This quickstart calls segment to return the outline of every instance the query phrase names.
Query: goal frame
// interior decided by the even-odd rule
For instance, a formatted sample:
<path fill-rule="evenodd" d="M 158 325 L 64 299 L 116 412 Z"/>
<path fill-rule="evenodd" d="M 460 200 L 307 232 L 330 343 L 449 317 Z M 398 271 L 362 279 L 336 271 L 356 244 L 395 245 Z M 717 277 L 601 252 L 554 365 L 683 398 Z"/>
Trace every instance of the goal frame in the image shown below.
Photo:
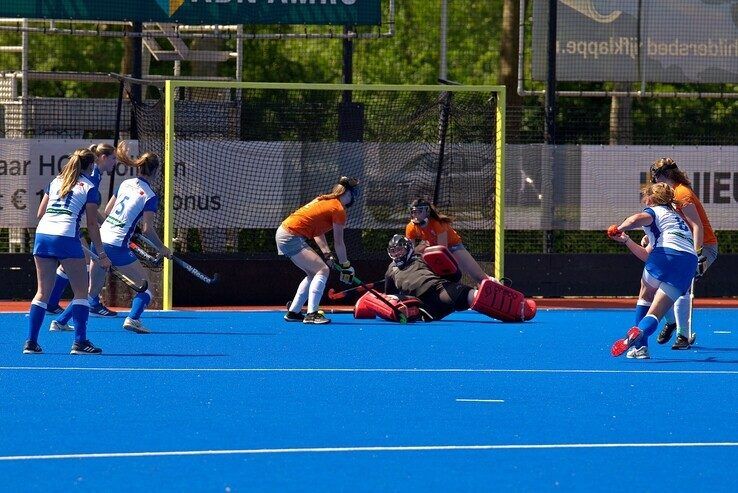
<path fill-rule="evenodd" d="M 495 277 L 500 278 L 504 277 L 504 263 L 505 219 L 504 202 L 505 180 L 505 145 L 506 89 L 504 85 L 392 85 L 346 84 L 280 83 L 189 80 L 170 80 L 165 80 L 164 103 L 164 155 L 163 198 L 164 221 L 163 242 L 168 248 L 173 250 L 174 221 L 173 208 L 174 191 L 175 111 L 175 96 L 179 88 L 295 90 L 348 91 L 356 92 L 369 91 L 381 91 L 448 92 L 452 93 L 469 92 L 496 93 L 497 97 L 495 120 L 496 124 L 494 144 L 495 150 L 495 185 L 494 272 Z M 165 262 L 163 271 L 162 288 L 162 308 L 170 311 L 173 307 L 173 262 Z"/>

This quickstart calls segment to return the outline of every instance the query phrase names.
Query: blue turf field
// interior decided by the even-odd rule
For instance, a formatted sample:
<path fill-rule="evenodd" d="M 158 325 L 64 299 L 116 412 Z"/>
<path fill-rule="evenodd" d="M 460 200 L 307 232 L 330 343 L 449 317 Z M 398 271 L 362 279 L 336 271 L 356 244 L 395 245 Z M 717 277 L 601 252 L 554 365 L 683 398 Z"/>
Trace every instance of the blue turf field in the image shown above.
<path fill-rule="evenodd" d="M 696 349 L 680 352 L 653 343 L 650 362 L 610 357 L 609 345 L 631 325 L 632 310 L 541 310 L 533 321 L 523 324 L 501 324 L 469 311 L 440 322 L 404 325 L 354 320 L 349 314 L 331 315 L 333 323 L 324 327 L 284 323 L 279 312 L 155 312 L 144 314 L 151 335 L 135 335 L 121 329 L 122 319 L 91 319 L 90 339 L 105 350 L 102 356 L 70 356 L 71 333 L 41 333 L 42 355 L 21 355 L 27 322 L 24 314 L 3 314 L 0 375 L 0 491 L 181 491 L 470 490 L 667 490 L 735 491 L 738 456 L 738 309 L 698 309 L 694 315 L 698 340 Z"/>

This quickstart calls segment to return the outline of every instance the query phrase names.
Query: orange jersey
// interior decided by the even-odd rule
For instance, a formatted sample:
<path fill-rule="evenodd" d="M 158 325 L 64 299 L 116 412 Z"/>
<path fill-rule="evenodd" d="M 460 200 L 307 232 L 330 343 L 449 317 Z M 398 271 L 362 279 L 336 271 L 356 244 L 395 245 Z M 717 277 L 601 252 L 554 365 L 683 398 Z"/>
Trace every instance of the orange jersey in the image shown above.
<path fill-rule="evenodd" d="M 457 232 L 451 227 L 450 223 L 444 223 L 432 218 L 428 218 L 428 223 L 423 227 L 414 223 L 411 221 L 406 227 L 405 236 L 411 240 L 424 240 L 429 242 L 431 246 L 438 245 L 438 235 L 446 231 L 448 244 L 445 246 L 450 247 L 461 243 L 461 239 Z"/>
<path fill-rule="evenodd" d="M 682 184 L 677 184 L 674 189 L 675 191 L 675 201 L 680 204 L 679 210 L 681 213 L 681 207 L 688 204 L 694 204 L 696 208 L 704 229 L 703 244 L 710 245 L 717 245 L 717 239 L 703 206 L 696 194 L 688 187 Z"/>
<path fill-rule="evenodd" d="M 309 238 L 313 238 L 324 234 L 332 229 L 334 223 L 339 224 L 345 224 L 346 220 L 346 211 L 339 199 L 331 199 L 321 200 L 316 199 L 298 209 L 283 221 L 281 225 L 293 234 Z"/>

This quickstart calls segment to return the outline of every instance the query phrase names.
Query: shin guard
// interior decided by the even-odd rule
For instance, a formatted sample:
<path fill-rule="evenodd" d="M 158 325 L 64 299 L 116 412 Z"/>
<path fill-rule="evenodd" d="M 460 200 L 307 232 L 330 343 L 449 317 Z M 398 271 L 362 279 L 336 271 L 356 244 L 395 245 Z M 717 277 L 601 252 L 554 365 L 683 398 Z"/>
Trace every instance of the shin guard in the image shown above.
<path fill-rule="evenodd" d="M 470 308 L 493 318 L 506 322 L 518 322 L 532 319 L 535 316 L 537 308 L 535 302 L 530 299 L 526 300 L 523 294 L 518 291 L 488 279 L 481 281 L 479 289 L 470 307 Z"/>
<path fill-rule="evenodd" d="M 378 316 L 382 319 L 395 322 L 399 321 L 395 310 L 391 308 L 388 304 L 378 298 L 379 295 L 386 301 L 406 316 L 408 322 L 414 321 L 420 319 L 420 313 L 419 308 L 421 303 L 420 300 L 414 297 L 406 297 L 398 298 L 397 296 L 368 292 L 359 298 L 354 309 L 354 317 L 358 319 L 372 319 Z"/>

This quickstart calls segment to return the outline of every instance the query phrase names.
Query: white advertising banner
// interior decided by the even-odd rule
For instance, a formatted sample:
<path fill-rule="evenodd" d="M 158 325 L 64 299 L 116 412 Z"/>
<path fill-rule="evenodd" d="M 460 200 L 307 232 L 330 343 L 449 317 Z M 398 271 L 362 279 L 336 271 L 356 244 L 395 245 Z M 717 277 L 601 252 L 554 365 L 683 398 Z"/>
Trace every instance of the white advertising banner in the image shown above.
<path fill-rule="evenodd" d="M 35 227 L 37 223 L 37 211 L 45 186 L 57 176 L 75 149 L 102 142 L 108 143 L 112 145 L 112 141 L 99 141 L 71 139 L 0 139 L 0 227 Z M 119 164 L 116 170 L 116 183 L 135 175 L 135 170 Z M 103 201 L 107 200 L 110 178 L 109 174 L 104 174 L 100 188 Z M 130 152 L 135 155 L 138 151 L 138 143 L 133 141 L 129 143 Z"/>
<path fill-rule="evenodd" d="M 738 147 L 704 146 L 608 146 L 585 145 L 581 147 L 581 229 L 586 230 L 606 229 L 610 224 L 617 223 L 642 209 L 639 192 L 652 162 L 662 157 L 673 158 L 692 183 L 692 189 L 700 197 L 714 230 L 738 230 Z"/>

